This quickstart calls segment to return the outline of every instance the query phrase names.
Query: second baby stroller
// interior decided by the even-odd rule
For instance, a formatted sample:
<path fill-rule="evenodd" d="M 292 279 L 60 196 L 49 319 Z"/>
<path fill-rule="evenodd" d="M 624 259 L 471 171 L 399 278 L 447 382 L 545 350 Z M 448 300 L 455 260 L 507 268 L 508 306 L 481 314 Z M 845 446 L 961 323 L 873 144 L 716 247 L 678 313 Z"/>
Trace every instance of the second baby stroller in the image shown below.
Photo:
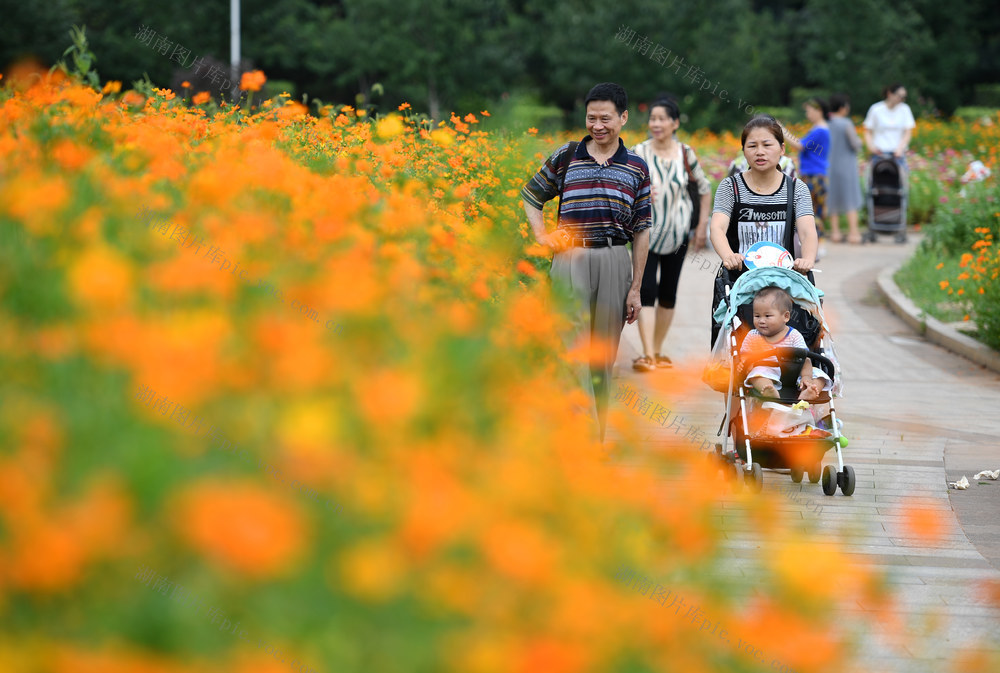
<path fill-rule="evenodd" d="M 906 170 L 893 155 L 879 155 L 873 158 L 869 166 L 867 178 L 868 191 L 867 196 L 868 228 L 865 237 L 868 242 L 876 242 L 879 233 L 894 233 L 896 242 L 901 243 L 906 241 L 908 196 Z"/>
<path fill-rule="evenodd" d="M 844 495 L 853 495 L 856 483 L 854 469 L 843 462 L 842 447 L 847 443 L 841 434 L 833 399 L 841 394 L 843 386 L 840 369 L 820 303 L 821 292 L 797 271 L 779 267 L 766 267 L 749 270 L 734 281 L 723 304 L 718 307 L 715 317 L 722 325 L 704 378 L 712 387 L 726 394 L 725 416 L 720 431 L 722 442 L 716 445 L 717 455 L 737 477 L 737 483 L 745 481 L 758 491 L 763 486 L 763 468 L 789 469 L 794 482 L 800 482 L 806 472 L 812 484 L 822 480 L 824 494 L 833 495 L 839 487 Z M 757 291 L 770 286 L 779 287 L 789 294 L 794 304 L 788 323 L 802 334 L 809 349 L 775 349 L 749 354 L 740 350 L 753 322 L 753 301 Z M 745 385 L 748 373 L 766 360 L 780 365 L 782 380 L 778 398 L 762 396 Z M 796 403 L 798 389 L 795 382 L 806 358 L 811 360 L 815 371 L 822 371 L 829 382 L 828 389 L 810 404 Z M 836 450 L 836 464 L 821 469 L 823 456 L 832 448 Z M 731 450 L 728 444 L 730 436 L 735 444 Z"/>

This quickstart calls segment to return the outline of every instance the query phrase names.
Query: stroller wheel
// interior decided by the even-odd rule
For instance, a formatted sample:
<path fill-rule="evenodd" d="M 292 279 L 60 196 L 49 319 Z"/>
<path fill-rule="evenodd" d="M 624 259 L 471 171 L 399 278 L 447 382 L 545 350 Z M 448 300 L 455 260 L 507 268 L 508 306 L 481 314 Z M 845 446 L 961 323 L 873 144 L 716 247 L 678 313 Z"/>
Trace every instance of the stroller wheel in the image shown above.
<path fill-rule="evenodd" d="M 738 492 L 742 489 L 744 478 L 744 471 L 740 464 L 734 464 L 732 468 L 732 473 L 734 477 L 733 482 L 733 488 L 734 492 Z"/>
<path fill-rule="evenodd" d="M 838 483 L 838 474 L 835 467 L 832 465 L 828 465 L 823 468 L 822 477 L 822 488 L 825 495 L 830 496 L 834 495 L 837 489 Z"/>
<path fill-rule="evenodd" d="M 820 481 L 822 470 L 821 464 L 818 460 L 814 465 L 809 468 L 808 471 L 809 479 L 810 483 L 816 483 Z"/>
<path fill-rule="evenodd" d="M 790 471 L 791 478 L 794 483 L 799 483 L 802 481 L 804 473 L 801 468 L 792 467 Z"/>
<path fill-rule="evenodd" d="M 744 473 L 747 484 L 753 492 L 761 492 L 763 485 L 763 475 L 761 466 L 757 462 L 753 463 L 750 471 Z"/>
<path fill-rule="evenodd" d="M 838 479 L 842 494 L 846 496 L 850 496 L 854 493 L 856 484 L 856 478 L 855 473 L 852 467 L 848 465 L 844 465 L 844 471 L 838 475 Z"/>
<path fill-rule="evenodd" d="M 907 240 L 907 235 L 905 232 L 901 233 L 900 233 L 895 236 L 895 242 L 898 243 L 905 243 Z"/>

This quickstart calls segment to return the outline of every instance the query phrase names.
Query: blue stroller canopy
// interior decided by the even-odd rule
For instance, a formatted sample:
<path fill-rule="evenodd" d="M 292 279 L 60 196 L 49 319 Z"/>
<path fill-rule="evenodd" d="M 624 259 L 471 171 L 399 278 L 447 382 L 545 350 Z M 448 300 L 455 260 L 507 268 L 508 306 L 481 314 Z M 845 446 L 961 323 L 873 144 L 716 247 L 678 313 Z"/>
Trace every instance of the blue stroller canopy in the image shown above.
<path fill-rule="evenodd" d="M 775 286 L 787 291 L 795 302 L 819 318 L 825 325 L 820 306 L 820 302 L 823 292 L 810 283 L 806 276 L 794 270 L 781 267 L 763 267 L 747 271 L 737 279 L 731 289 L 727 300 L 716 307 L 713 317 L 716 322 L 725 325 L 730 324 L 740 306 L 752 300 L 758 291 L 766 287 Z"/>

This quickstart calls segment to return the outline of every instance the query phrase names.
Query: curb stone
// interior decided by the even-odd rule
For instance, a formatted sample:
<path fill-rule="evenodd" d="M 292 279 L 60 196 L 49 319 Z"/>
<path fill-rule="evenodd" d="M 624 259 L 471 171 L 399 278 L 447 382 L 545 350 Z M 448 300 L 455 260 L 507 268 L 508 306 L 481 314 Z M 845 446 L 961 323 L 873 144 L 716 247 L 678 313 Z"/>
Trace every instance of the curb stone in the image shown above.
<path fill-rule="evenodd" d="M 885 269 L 880 273 L 877 280 L 878 286 L 893 311 L 913 329 L 929 341 L 966 358 L 995 372 L 1000 373 L 1000 353 L 981 343 L 920 310 L 896 285 L 893 278 L 901 265 L 896 265 Z"/>

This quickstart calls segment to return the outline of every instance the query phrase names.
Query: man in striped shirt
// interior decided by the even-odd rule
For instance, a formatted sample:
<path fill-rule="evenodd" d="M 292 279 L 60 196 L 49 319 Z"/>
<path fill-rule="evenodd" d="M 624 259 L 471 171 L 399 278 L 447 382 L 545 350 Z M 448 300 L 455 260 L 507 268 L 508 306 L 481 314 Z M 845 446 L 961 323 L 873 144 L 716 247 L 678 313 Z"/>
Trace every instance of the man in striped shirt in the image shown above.
<path fill-rule="evenodd" d="M 590 354 L 590 373 L 581 372 L 583 390 L 592 390 L 600 432 L 603 441 L 612 371 L 625 321 L 630 324 L 637 319 L 641 306 L 639 292 L 648 249 L 651 218 L 649 169 L 643 159 L 627 149 L 618 136 L 628 118 L 626 90 L 614 83 L 601 83 L 592 88 L 585 99 L 587 136 L 577 144 L 568 144 L 558 149 L 520 191 L 527 216 L 537 241 L 555 251 L 550 275 L 555 283 L 567 287 L 579 302 L 577 338 L 573 346 L 583 345 Z M 560 199 L 556 232 L 546 232 L 541 211 L 545 202 L 559 195 Z M 632 256 L 624 244 L 632 242 Z"/>

